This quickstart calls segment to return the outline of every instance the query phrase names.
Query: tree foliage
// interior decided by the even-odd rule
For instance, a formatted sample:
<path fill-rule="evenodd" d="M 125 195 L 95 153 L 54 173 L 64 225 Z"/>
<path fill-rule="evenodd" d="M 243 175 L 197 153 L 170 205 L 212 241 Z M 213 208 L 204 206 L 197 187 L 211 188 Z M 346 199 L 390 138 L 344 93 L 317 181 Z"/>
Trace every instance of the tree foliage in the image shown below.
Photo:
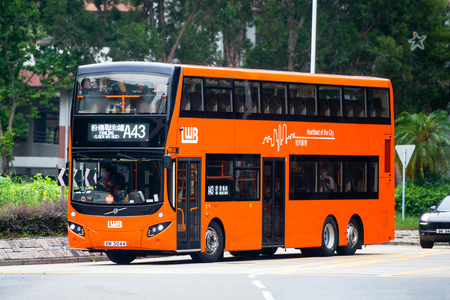
<path fill-rule="evenodd" d="M 39 22 L 39 11 L 37 5 L 33 2 L 22 0 L 12 0 L 8 1 L 2 0 L 0 4 L 0 125 L 0 150 L 2 158 L 2 168 L 5 173 L 9 173 L 9 162 L 12 158 L 12 149 L 15 137 L 25 137 L 28 131 L 25 117 L 37 117 L 37 109 L 35 104 L 46 105 L 51 97 L 55 95 L 59 87 L 70 82 L 66 79 L 67 71 L 67 60 L 64 52 L 57 52 L 52 46 L 37 42 L 45 37 Z M 28 84 L 35 80 L 40 80 L 44 88 L 37 90 L 31 89 Z M 22 106 L 27 106 L 31 108 L 30 114 L 25 115 L 18 113 L 17 109 Z"/>
<path fill-rule="evenodd" d="M 396 134 L 395 132 L 396 143 L 402 145 L 412 144 L 416 146 L 406 170 L 407 176 L 412 179 L 417 179 L 422 180 L 428 176 L 438 174 L 445 174 L 449 171 L 450 151 L 450 124 L 448 111 L 439 110 L 429 114 L 422 112 L 417 114 L 413 114 L 406 112 L 401 113 L 396 120 Z M 397 164 L 401 164 L 397 159 Z"/>
<path fill-rule="evenodd" d="M 344 0 L 334 1 L 318 0 L 317 27 L 316 73 L 376 76 L 388 78 L 393 82 L 395 112 L 407 111 L 412 112 L 421 112 L 425 107 L 429 113 L 433 110 L 446 108 L 450 98 L 450 12 L 450 3 L 445 0 L 405 0 L 395 1 L 373 0 L 366 1 L 356 0 Z M 294 5 L 287 5 L 288 1 L 262 0 L 257 2 L 256 18 L 257 32 L 262 39 L 248 54 L 245 59 L 245 65 L 253 68 L 290 69 L 309 72 L 311 23 L 311 8 L 310 1 L 293 1 Z M 408 42 L 414 31 L 427 36 L 424 50 L 411 51 L 411 46 Z M 289 30 L 289 18 L 301 21 L 293 22 Z M 297 36 L 291 33 L 293 27 Z M 293 55 L 289 49 L 295 49 Z"/>

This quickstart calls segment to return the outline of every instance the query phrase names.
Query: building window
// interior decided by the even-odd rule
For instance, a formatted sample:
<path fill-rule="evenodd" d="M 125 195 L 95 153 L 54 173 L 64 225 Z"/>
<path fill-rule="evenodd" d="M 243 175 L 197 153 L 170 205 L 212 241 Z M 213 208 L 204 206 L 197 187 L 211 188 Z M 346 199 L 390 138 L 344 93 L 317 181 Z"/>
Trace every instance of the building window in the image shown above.
<path fill-rule="evenodd" d="M 34 119 L 34 128 L 33 139 L 34 143 L 59 144 L 59 116 L 58 112 L 41 112 L 38 117 Z"/>

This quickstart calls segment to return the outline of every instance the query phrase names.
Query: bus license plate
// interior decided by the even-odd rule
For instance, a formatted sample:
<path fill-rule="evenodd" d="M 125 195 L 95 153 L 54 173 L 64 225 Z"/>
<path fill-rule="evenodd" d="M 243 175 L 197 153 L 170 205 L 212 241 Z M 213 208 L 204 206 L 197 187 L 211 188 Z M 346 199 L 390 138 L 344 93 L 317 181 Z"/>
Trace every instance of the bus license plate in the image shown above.
<path fill-rule="evenodd" d="M 105 247 L 126 247 L 126 241 L 105 241 Z"/>
<path fill-rule="evenodd" d="M 450 234 L 450 229 L 438 229 L 437 228 L 436 233 L 441 234 Z"/>

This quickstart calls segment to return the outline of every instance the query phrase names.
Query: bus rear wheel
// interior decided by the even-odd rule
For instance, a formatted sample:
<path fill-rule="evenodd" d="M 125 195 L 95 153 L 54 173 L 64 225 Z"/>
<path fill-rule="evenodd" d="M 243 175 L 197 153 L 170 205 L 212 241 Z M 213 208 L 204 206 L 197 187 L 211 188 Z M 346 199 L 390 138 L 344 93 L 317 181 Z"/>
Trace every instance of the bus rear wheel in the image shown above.
<path fill-rule="evenodd" d="M 359 245 L 360 241 L 360 237 L 358 225 L 355 219 L 351 218 L 349 223 L 347 227 L 347 245 L 345 246 L 341 246 L 337 248 L 337 253 L 340 255 L 353 255 L 356 251 Z"/>
<path fill-rule="evenodd" d="M 317 249 L 317 254 L 321 256 L 329 256 L 333 255 L 336 250 L 338 241 L 338 235 L 337 226 L 335 221 L 332 217 L 328 216 L 325 221 L 323 226 L 322 235 L 322 246 L 318 248 Z"/>
<path fill-rule="evenodd" d="M 206 232 L 205 239 L 205 252 L 192 253 L 191 256 L 194 261 L 204 263 L 215 262 L 223 257 L 224 247 L 224 238 L 222 230 L 218 223 L 213 221 L 209 225 Z"/>
<path fill-rule="evenodd" d="M 128 264 L 132 262 L 137 256 L 133 251 L 128 251 L 120 250 L 116 251 L 112 250 L 114 251 L 106 251 L 106 254 L 109 259 L 113 262 L 119 264 Z"/>

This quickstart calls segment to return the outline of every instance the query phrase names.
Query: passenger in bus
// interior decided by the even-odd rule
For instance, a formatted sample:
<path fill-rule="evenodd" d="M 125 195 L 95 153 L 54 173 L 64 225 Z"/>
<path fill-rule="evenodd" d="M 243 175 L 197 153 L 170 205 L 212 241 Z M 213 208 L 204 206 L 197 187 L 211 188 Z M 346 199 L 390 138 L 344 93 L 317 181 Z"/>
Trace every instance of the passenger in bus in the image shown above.
<path fill-rule="evenodd" d="M 335 187 L 334 180 L 331 176 L 328 175 L 328 172 L 326 168 L 322 168 L 321 171 L 320 180 L 320 184 L 319 191 L 322 192 L 333 192 L 335 191 Z"/>
<path fill-rule="evenodd" d="M 95 81 L 91 81 L 90 78 L 86 78 L 82 80 L 82 88 L 81 88 L 83 96 L 84 95 L 88 94 L 97 93 L 98 95 L 98 86 L 96 82 Z"/>
<path fill-rule="evenodd" d="M 105 166 L 101 168 L 101 179 L 97 184 L 97 186 L 99 186 L 105 190 L 116 196 L 119 189 L 118 182 L 118 177 L 111 173 L 110 168 Z"/>

